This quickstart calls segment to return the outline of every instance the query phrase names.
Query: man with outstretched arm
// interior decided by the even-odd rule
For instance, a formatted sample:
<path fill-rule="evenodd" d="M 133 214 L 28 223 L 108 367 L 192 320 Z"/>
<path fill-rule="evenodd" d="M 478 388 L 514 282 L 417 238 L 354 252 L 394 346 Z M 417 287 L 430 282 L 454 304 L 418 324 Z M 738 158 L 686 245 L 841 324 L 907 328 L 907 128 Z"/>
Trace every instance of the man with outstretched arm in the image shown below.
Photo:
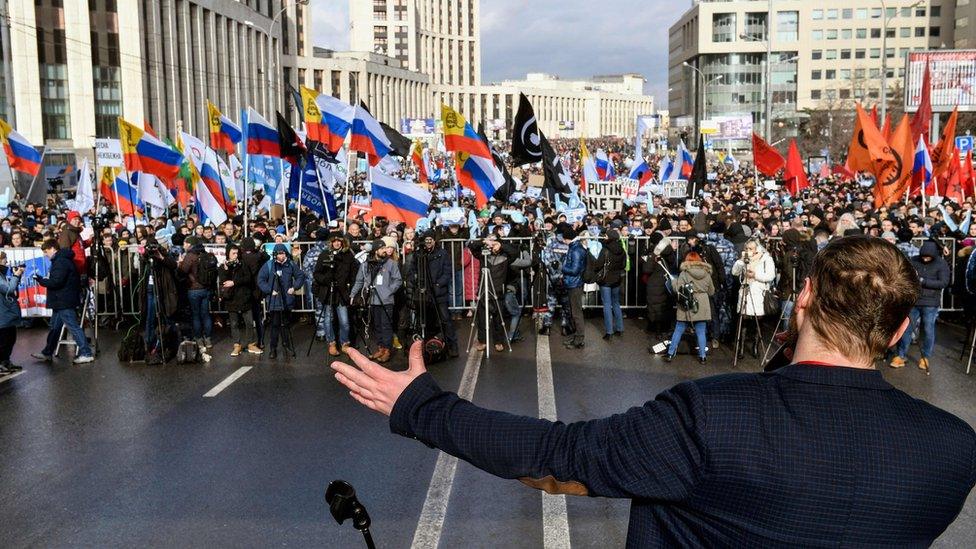
<path fill-rule="evenodd" d="M 961 419 L 893 388 L 874 367 L 875 360 L 900 339 L 920 289 L 916 270 L 896 247 L 882 239 L 856 236 L 833 240 L 818 256 L 795 301 L 787 353 L 791 363 L 773 372 L 728 374 L 681 383 L 645 404 L 609 418 L 566 424 L 482 409 L 440 388 L 424 368 L 420 346 L 411 347 L 409 370 L 394 373 L 353 352 L 349 354 L 359 368 L 335 362 L 336 377 L 362 405 L 390 416 L 391 431 L 445 451 L 499 477 L 515 479 L 548 492 L 632 499 L 627 546 L 785 546 L 836 545 L 919 546 L 931 544 L 957 516 L 976 480 L 976 433 Z"/>

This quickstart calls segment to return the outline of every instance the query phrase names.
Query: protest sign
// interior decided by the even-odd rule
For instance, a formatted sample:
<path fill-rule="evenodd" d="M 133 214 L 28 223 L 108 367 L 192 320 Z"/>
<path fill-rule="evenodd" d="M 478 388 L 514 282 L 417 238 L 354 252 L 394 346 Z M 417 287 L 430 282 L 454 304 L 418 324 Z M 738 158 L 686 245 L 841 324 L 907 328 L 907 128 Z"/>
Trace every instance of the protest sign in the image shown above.
<path fill-rule="evenodd" d="M 587 213 L 586 208 L 574 208 L 570 209 L 565 209 L 562 213 L 566 215 L 567 221 L 569 223 L 573 223 L 584 220 L 583 219 Z"/>
<path fill-rule="evenodd" d="M 51 262 L 40 249 L 34 248 L 11 249 L 7 253 L 10 265 L 23 265 L 25 269 L 18 288 L 18 300 L 22 316 L 26 318 L 33 317 L 51 317 L 51 310 L 46 308 L 46 302 L 47 292 L 46 288 L 37 283 L 33 276 L 47 277 L 49 273 Z"/>
<path fill-rule="evenodd" d="M 622 206 L 621 189 L 621 181 L 619 180 L 595 183 L 588 186 L 584 201 L 589 211 L 597 213 L 616 211 L 620 211 Z"/>
<path fill-rule="evenodd" d="M 637 198 L 640 188 L 640 182 L 635 179 L 622 177 L 617 177 L 616 182 L 621 184 L 621 199 L 625 201 L 632 201 Z"/>
<path fill-rule="evenodd" d="M 104 138 L 96 138 L 95 144 L 96 163 L 98 167 L 123 167 L 123 156 L 120 142 L 118 139 Z"/>
<path fill-rule="evenodd" d="M 665 199 L 674 199 L 685 198 L 687 195 L 687 180 L 674 180 L 670 181 L 666 181 L 663 185 L 663 190 L 662 194 Z"/>

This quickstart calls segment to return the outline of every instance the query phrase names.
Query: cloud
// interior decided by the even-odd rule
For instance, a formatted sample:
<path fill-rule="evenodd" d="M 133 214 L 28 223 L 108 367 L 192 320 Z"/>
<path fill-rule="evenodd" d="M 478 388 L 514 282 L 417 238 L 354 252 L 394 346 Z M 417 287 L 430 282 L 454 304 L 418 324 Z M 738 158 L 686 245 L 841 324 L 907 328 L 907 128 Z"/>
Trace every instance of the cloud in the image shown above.
<path fill-rule="evenodd" d="M 590 0 L 486 0 L 480 3 L 481 17 L 482 80 L 487 83 L 522 78 L 529 72 L 546 72 L 564 78 L 582 78 L 596 75 L 632 72 L 643 74 L 647 79 L 646 92 L 654 94 L 657 105 L 667 105 L 668 27 L 679 17 L 673 3 L 662 0 L 614 0 L 595 3 Z M 340 0 L 314 0 L 312 4 L 315 45 L 340 50 L 349 48 L 348 2 Z"/>

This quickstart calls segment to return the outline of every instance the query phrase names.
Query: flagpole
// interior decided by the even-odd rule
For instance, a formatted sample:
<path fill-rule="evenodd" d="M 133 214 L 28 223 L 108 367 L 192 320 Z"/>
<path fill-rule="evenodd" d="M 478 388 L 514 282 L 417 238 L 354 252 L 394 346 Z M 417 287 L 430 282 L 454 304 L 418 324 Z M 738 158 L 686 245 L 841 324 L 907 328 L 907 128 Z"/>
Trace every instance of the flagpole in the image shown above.
<path fill-rule="evenodd" d="M 300 235 L 302 230 L 301 221 L 301 210 L 303 186 L 305 176 L 306 162 L 305 155 L 301 154 L 299 160 L 300 171 L 299 178 L 299 194 L 296 206 L 297 211 L 296 222 L 296 234 Z M 286 195 L 286 203 L 287 201 L 287 193 Z"/>
<path fill-rule="evenodd" d="M 32 191 L 40 174 L 43 170 L 44 165 L 44 161 L 46 154 L 47 149 L 46 145 L 42 147 L 42 153 L 37 174 L 34 175 L 32 182 L 25 197 L 28 203 L 30 202 Z M 43 203 L 46 210 L 46 197 L 47 193 L 45 190 L 45 199 Z"/>
<path fill-rule="evenodd" d="M 348 231 L 348 216 L 350 205 L 350 182 L 352 178 L 352 161 L 353 157 L 351 150 L 347 149 L 347 167 L 345 197 L 344 220 L 345 231 Z M 358 160 L 358 152 L 356 156 Z"/>
<path fill-rule="evenodd" d="M 318 186 L 320 191 L 321 198 L 323 206 L 323 209 L 327 222 L 331 224 L 332 219 L 329 213 L 328 206 L 324 191 L 322 184 L 322 175 L 319 170 L 319 166 L 317 162 L 316 163 L 315 168 L 317 179 Z M 298 200 L 301 201 L 301 195 Z M 334 174 L 333 176 L 333 183 L 334 181 Z"/>

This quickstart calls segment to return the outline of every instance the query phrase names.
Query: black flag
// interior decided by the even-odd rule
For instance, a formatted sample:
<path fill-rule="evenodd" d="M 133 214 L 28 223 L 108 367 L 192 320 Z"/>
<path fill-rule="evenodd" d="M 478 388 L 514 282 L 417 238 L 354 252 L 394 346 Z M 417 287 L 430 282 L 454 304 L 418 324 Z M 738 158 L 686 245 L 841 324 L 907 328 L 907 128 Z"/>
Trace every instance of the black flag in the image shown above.
<path fill-rule="evenodd" d="M 508 202 L 512 193 L 516 191 L 516 183 L 507 168 L 503 160 L 491 145 L 484 131 L 483 124 L 479 123 L 477 132 L 482 141 L 487 145 L 496 166 L 503 175 L 505 183 L 496 190 L 492 198 L 505 202 Z"/>
<path fill-rule="evenodd" d="M 542 134 L 539 130 L 533 108 L 525 95 L 520 93 L 520 100 L 512 131 L 512 158 L 514 166 L 520 166 L 530 163 L 539 162 L 543 160 Z"/>
<path fill-rule="evenodd" d="M 279 144 L 281 157 L 294 165 L 298 164 L 299 158 L 303 156 L 306 150 L 305 144 L 303 142 L 281 113 L 276 111 L 276 119 L 279 138 Z"/>
<path fill-rule="evenodd" d="M 706 164 L 705 155 L 705 149 L 702 135 L 700 134 L 698 148 L 689 180 L 689 188 L 688 198 L 694 198 L 698 189 L 702 188 L 707 182 Z"/>
<path fill-rule="evenodd" d="M 571 193 L 571 178 L 563 166 L 559 158 L 544 135 L 540 132 L 540 143 L 543 154 L 544 182 L 544 193 L 551 201 L 556 193 L 567 195 Z"/>
<path fill-rule="evenodd" d="M 409 158 L 412 142 L 390 126 L 380 121 L 380 125 L 384 132 L 387 138 L 391 143 L 391 154 L 403 158 Z"/>

